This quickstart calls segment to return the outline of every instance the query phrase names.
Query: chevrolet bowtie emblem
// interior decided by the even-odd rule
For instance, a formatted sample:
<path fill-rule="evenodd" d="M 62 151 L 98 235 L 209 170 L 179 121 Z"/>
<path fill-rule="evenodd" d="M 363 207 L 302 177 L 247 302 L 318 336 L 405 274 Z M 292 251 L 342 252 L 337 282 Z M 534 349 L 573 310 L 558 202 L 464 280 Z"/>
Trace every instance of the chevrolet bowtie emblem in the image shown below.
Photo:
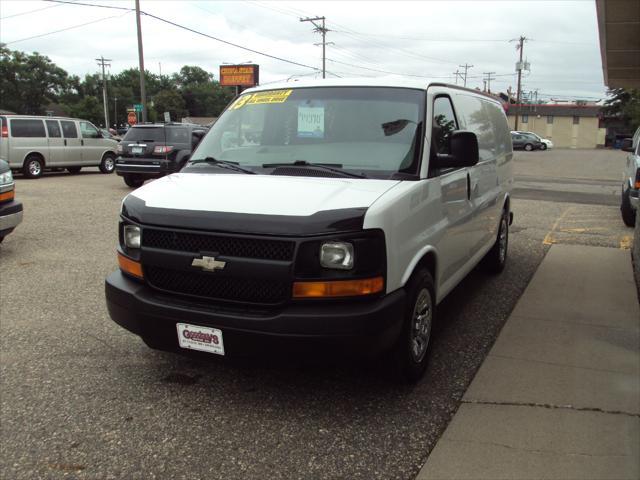
<path fill-rule="evenodd" d="M 212 271 L 224 269 L 226 262 L 221 261 L 217 261 L 214 257 L 204 256 L 201 258 L 194 258 L 191 265 L 195 267 L 201 267 L 205 271 Z"/>

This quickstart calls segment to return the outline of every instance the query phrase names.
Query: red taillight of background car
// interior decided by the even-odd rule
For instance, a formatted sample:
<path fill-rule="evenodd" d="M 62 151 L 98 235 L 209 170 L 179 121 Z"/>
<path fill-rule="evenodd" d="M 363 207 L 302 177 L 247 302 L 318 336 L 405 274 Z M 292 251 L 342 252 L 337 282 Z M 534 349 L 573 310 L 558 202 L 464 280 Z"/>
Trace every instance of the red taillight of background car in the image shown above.
<path fill-rule="evenodd" d="M 8 138 L 8 127 L 5 125 L 3 125 L 1 129 L 1 137 L 4 138 Z"/>
<path fill-rule="evenodd" d="M 173 150 L 174 146 L 164 145 L 156 145 L 154 148 L 153 154 L 156 155 L 164 155 L 169 153 Z"/>

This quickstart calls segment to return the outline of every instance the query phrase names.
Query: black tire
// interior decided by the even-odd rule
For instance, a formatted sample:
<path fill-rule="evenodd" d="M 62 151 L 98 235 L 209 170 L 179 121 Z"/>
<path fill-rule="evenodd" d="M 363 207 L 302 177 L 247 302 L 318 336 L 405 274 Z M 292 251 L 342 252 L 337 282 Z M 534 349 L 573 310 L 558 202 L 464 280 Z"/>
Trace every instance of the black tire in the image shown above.
<path fill-rule="evenodd" d="M 636 215 L 634 210 L 632 209 L 629 196 L 629 190 L 627 189 L 622 192 L 621 206 L 620 207 L 622 219 L 626 226 L 630 227 L 634 227 L 636 222 Z"/>
<path fill-rule="evenodd" d="M 482 262 L 482 267 L 487 271 L 494 274 L 497 274 L 503 271 L 506 265 L 508 254 L 509 228 L 509 210 L 505 208 L 501 217 L 496 240 L 493 246 L 485 256 Z"/>
<path fill-rule="evenodd" d="M 547 145 L 543 143 L 540 147 L 540 150 L 544 150 L 543 151 L 547 149 Z"/>
<path fill-rule="evenodd" d="M 429 355 L 429 344 L 435 313 L 435 291 L 433 279 L 428 269 L 421 268 L 413 274 L 405 289 L 407 294 L 407 304 L 404 314 L 402 331 L 393 349 L 392 354 L 398 380 L 403 383 L 415 383 L 422 377 L 426 369 Z"/>
<path fill-rule="evenodd" d="M 528 143 L 526 144 L 525 144 L 523 148 L 524 148 L 525 151 L 532 151 L 533 149 L 533 145 Z"/>
<path fill-rule="evenodd" d="M 22 171 L 25 177 L 33 179 L 41 177 L 44 169 L 44 163 L 40 156 L 34 155 L 29 155 L 24 162 Z"/>
<path fill-rule="evenodd" d="M 110 174 L 114 172 L 115 168 L 115 155 L 108 153 L 103 156 L 103 157 L 101 162 L 99 166 L 100 171 L 105 174 Z"/>
<path fill-rule="evenodd" d="M 132 188 L 138 188 L 143 185 L 144 181 L 144 179 L 133 175 L 125 175 L 123 178 L 126 185 Z"/>
<path fill-rule="evenodd" d="M 3 241 L 5 237 L 4 236 L 0 236 L 0 243 L 2 243 L 2 241 Z"/>
<path fill-rule="evenodd" d="M 82 167 L 76 166 L 74 167 L 67 167 L 67 171 L 71 174 L 76 174 L 80 172 Z"/>

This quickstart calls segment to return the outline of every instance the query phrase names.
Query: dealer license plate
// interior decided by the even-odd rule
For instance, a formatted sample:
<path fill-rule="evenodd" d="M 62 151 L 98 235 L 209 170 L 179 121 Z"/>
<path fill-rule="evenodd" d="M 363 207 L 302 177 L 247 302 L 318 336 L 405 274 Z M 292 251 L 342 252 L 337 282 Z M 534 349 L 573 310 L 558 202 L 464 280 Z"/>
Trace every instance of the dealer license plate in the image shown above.
<path fill-rule="evenodd" d="M 132 147 L 132 153 L 135 154 L 139 154 L 143 153 L 143 147 Z"/>
<path fill-rule="evenodd" d="M 225 355 L 223 340 L 222 331 L 218 329 L 182 323 L 176 323 L 179 346 L 186 349 L 202 351 L 220 355 Z"/>

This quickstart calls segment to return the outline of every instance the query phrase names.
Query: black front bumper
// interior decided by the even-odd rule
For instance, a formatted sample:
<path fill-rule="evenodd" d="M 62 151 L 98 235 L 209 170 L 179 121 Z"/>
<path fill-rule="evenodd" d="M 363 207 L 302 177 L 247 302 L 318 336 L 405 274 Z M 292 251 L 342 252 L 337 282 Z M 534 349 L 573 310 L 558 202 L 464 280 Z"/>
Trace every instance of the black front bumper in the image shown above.
<path fill-rule="evenodd" d="M 0 204 L 0 236 L 3 237 L 11 233 L 14 229 L 22 220 L 23 210 L 23 206 L 21 202 L 13 200 L 2 204 Z"/>
<path fill-rule="evenodd" d="M 112 320 L 130 331 L 142 337 L 150 344 L 157 348 L 174 351 L 179 350 L 177 339 L 176 323 L 187 323 L 200 326 L 219 328 L 222 332 L 226 356 L 242 356 L 290 354 L 308 355 L 317 353 L 375 355 L 391 348 L 400 334 L 405 310 L 405 293 L 402 289 L 380 298 L 365 301 L 311 302 L 304 304 L 294 304 L 275 310 L 244 310 L 193 302 L 159 293 L 117 271 L 106 278 L 105 285 L 107 307 Z"/>

